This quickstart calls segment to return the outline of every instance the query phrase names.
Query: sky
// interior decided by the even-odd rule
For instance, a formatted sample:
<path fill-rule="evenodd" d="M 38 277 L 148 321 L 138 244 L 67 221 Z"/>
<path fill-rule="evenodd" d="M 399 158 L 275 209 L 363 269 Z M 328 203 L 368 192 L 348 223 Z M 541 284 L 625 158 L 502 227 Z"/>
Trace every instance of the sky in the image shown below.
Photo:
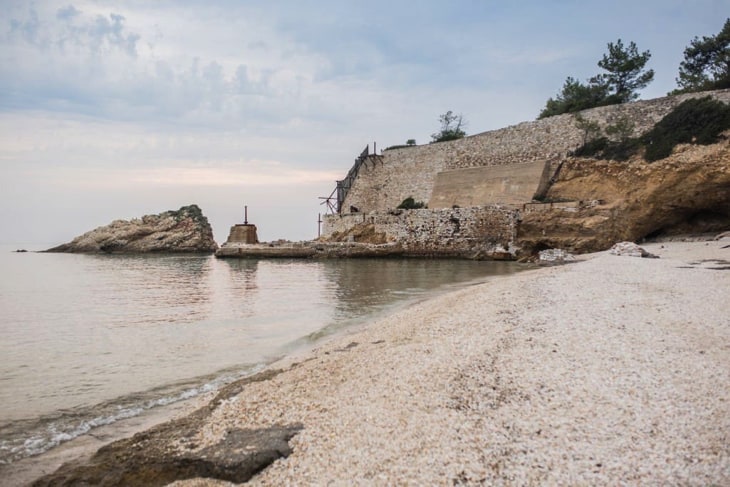
<path fill-rule="evenodd" d="M 549 97 L 556 96 L 568 75 L 583 81 L 601 71 L 597 64 L 608 44 L 620 38 L 652 53 L 648 66 L 655 70 L 655 81 L 640 93 L 643 100 L 663 96 L 676 87 L 677 70 L 685 48 L 695 36 L 716 35 L 730 15 L 730 0 L 527 0 L 510 2 L 489 0 L 413 1 L 290 0 L 250 1 L 216 0 L 0 1 L 0 239 L 0 243 L 32 242 L 56 245 L 116 219 L 129 219 L 197 203 L 213 226 L 216 241 L 224 243 L 231 225 L 243 222 L 244 206 L 262 241 L 312 239 L 318 235 L 318 214 L 327 211 L 319 197 L 329 196 L 365 146 L 376 141 L 378 150 L 413 139 L 424 145 L 439 128 L 438 116 L 449 110 L 464 116 L 470 135 L 535 119 Z"/>

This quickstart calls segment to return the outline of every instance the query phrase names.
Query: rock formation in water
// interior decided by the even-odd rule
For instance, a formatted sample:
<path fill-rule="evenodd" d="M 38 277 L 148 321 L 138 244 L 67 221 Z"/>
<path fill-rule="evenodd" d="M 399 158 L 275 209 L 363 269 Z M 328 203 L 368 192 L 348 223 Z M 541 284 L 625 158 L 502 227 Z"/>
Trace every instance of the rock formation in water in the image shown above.
<path fill-rule="evenodd" d="M 75 238 L 71 242 L 46 250 L 50 252 L 95 253 L 138 253 L 161 252 L 213 252 L 219 247 L 214 240 L 211 226 L 199 207 L 195 204 L 182 207 L 176 211 L 168 211 L 155 215 L 147 215 L 137 219 L 128 220 L 117 220 L 106 226 L 100 227 Z"/>

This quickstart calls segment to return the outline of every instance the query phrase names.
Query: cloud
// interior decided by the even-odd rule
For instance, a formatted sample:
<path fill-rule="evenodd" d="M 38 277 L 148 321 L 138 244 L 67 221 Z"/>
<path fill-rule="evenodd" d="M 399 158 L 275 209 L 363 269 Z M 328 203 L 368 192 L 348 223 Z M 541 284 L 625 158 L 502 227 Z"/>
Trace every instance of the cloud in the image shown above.
<path fill-rule="evenodd" d="M 72 5 L 58 8 L 54 16 L 48 9 L 40 12 L 35 8 L 30 6 L 26 11 L 17 11 L 15 16 L 9 20 L 9 30 L 5 32 L 6 39 L 11 46 L 24 43 L 45 50 L 62 50 L 70 45 L 82 51 L 95 54 L 117 50 L 122 50 L 131 56 L 135 56 L 140 35 L 130 31 L 125 24 L 126 20 L 123 15 L 111 11 L 108 15 L 86 14 Z"/>
<path fill-rule="evenodd" d="M 81 12 L 72 5 L 67 5 L 69 6 L 59 8 L 57 11 L 56 16 L 59 19 L 67 21 L 81 14 Z"/>

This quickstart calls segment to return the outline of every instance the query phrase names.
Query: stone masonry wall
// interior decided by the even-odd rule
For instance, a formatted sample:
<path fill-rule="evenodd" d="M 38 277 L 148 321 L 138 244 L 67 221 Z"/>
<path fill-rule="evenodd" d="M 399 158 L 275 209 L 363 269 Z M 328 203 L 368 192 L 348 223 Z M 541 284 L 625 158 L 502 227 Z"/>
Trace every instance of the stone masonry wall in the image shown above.
<path fill-rule="evenodd" d="M 384 233 L 388 241 L 401 243 L 409 252 L 429 254 L 453 254 L 506 252 L 513 244 L 518 214 L 514 209 L 496 205 L 491 206 L 432 210 L 427 209 L 409 210 L 399 210 L 388 212 L 359 213 L 325 216 L 323 224 L 323 234 L 345 233 L 356 225 L 372 224 L 376 233 Z"/>
<path fill-rule="evenodd" d="M 454 141 L 383 151 L 383 156 L 363 165 L 346 198 L 342 208 L 357 207 L 361 212 L 384 211 L 394 208 L 409 196 L 426 203 L 430 201 L 437 173 L 448 170 L 485 166 L 506 165 L 533 162 L 546 162 L 557 163 L 582 144 L 582 133 L 575 125 L 573 114 L 565 114 L 540 120 L 525 122 L 498 130 L 481 133 Z M 685 99 L 709 95 L 730 104 L 730 89 L 715 92 L 680 95 L 592 109 L 581 112 L 584 118 L 596 121 L 603 127 L 614 123 L 622 117 L 629 117 L 635 124 L 635 136 L 644 133 Z"/>

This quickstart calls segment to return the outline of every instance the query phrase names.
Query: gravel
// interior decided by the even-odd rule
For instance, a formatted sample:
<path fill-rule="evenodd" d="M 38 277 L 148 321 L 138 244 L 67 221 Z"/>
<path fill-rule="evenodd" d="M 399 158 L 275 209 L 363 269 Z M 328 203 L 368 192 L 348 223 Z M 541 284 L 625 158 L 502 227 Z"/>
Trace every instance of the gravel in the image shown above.
<path fill-rule="evenodd" d="M 217 408 L 194 440 L 201 449 L 222 439 L 229 429 L 302 424 L 304 429 L 289 442 L 294 453 L 270 466 L 250 482 L 260 485 L 730 485 L 730 271 L 730 249 L 723 249 L 723 242 L 674 242 L 643 246 L 660 259 L 639 259 L 599 253 L 581 257 L 582 262 L 504 277 L 429 300 L 375 322 L 359 332 L 337 338 L 309 353 L 271 366 L 287 370 L 267 381 L 252 384 Z M 198 479 L 175 483 L 181 486 L 230 485 L 216 480 Z"/>

